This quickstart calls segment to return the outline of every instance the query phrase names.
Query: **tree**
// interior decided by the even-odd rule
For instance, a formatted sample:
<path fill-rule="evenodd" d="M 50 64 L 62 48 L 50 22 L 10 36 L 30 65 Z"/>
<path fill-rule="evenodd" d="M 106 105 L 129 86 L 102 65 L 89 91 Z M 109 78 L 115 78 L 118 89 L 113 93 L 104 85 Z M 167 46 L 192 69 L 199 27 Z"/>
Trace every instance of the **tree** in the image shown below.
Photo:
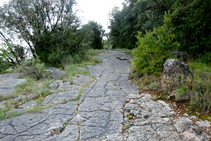
<path fill-rule="evenodd" d="M 0 28 L 3 34 L 15 35 L 17 37 L 21 40 L 24 40 L 27 44 L 34 58 L 38 55 L 41 61 L 51 64 L 60 64 L 64 58 L 68 55 L 74 54 L 78 52 L 82 49 L 81 44 L 84 37 L 83 33 L 77 29 L 81 25 L 75 13 L 73 13 L 74 0 L 31 0 L 12 0 L 7 4 L 0 8 Z"/>
<path fill-rule="evenodd" d="M 211 8 L 210 10 L 211 5 L 211 1 L 209 0 L 180 0 L 176 1 L 172 8 L 173 10 L 173 18 L 172 22 L 175 28 L 176 38 L 181 45 L 180 50 L 187 51 L 193 58 L 197 58 L 201 55 L 207 54 L 211 55 L 211 54 L 207 53 L 210 52 L 211 48 L 211 18 Z"/>
<path fill-rule="evenodd" d="M 96 22 L 92 21 L 89 21 L 88 24 L 83 25 L 82 29 L 85 30 L 86 33 L 85 40 L 86 45 L 90 47 L 90 48 L 97 49 L 103 49 L 103 42 L 102 44 L 104 34 L 105 32 L 105 30 L 103 30 L 102 26 Z"/>
<path fill-rule="evenodd" d="M 148 74 L 160 75 L 162 71 L 164 63 L 169 56 L 170 58 L 170 52 L 176 49 L 180 46 L 177 41 L 174 40 L 175 36 L 174 33 L 174 29 L 171 24 L 172 17 L 171 17 L 170 13 L 169 13 L 165 15 L 164 21 L 164 25 L 157 27 L 159 28 L 154 28 L 152 32 L 147 32 L 143 37 L 141 32 L 138 32 L 137 38 L 138 40 L 137 45 L 138 47 L 134 49 L 132 53 L 134 57 L 134 62 L 137 68 L 137 71 L 141 74 L 147 73 Z"/>
<path fill-rule="evenodd" d="M 114 8 L 110 14 L 110 21 L 111 37 L 113 46 L 117 48 L 127 48 L 131 49 L 135 47 L 136 45 L 137 39 L 135 36 L 137 35 L 137 31 L 141 31 L 143 35 L 148 31 L 153 30 L 154 27 L 157 27 L 163 25 L 164 13 L 170 9 L 174 1 L 172 0 L 125 0 L 125 2 L 123 5 L 123 9 L 119 12 L 118 8 Z"/>

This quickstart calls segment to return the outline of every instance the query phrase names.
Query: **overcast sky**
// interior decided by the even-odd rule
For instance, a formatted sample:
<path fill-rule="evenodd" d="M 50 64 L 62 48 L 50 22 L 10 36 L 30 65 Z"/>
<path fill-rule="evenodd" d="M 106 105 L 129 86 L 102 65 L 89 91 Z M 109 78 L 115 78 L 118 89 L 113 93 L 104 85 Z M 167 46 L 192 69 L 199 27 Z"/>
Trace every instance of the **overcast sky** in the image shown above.
<path fill-rule="evenodd" d="M 123 4 L 124 0 L 76 0 L 77 4 L 78 3 L 76 8 L 80 10 L 77 14 L 77 15 L 81 17 L 82 23 L 82 24 L 86 24 L 89 20 L 93 20 L 101 24 L 106 31 L 106 32 L 110 31 L 107 29 L 109 23 L 109 19 L 108 17 L 109 11 L 111 11 L 113 7 L 117 6 L 118 7 L 122 8 L 122 2 Z M 10 0 L 0 0 L 0 5 L 5 2 L 7 2 Z"/>

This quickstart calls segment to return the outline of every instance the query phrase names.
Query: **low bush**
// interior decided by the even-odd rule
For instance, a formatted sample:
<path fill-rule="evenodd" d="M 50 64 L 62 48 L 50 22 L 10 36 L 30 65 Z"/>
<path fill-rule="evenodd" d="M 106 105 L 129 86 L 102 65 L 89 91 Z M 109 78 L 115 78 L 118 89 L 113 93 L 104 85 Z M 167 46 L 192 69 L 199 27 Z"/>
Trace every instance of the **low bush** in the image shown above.
<path fill-rule="evenodd" d="M 38 80 L 44 77 L 46 77 L 50 74 L 49 73 L 45 71 L 45 67 L 43 62 L 42 64 L 39 59 L 31 59 L 33 60 L 28 60 L 21 63 L 21 65 L 17 66 L 15 70 L 15 71 L 23 74 L 23 76 L 29 76 L 34 78 Z"/>
<path fill-rule="evenodd" d="M 170 56 L 170 52 L 179 47 L 179 44 L 175 41 L 174 40 L 175 35 L 173 33 L 174 29 L 171 26 L 171 15 L 166 13 L 164 21 L 164 25 L 154 29 L 152 32 L 147 32 L 146 30 L 146 34 L 142 37 L 142 33 L 138 31 L 137 40 L 138 38 L 137 46 L 138 47 L 133 50 L 132 54 L 134 57 L 134 62 L 137 68 L 137 71 L 142 74 L 146 73 L 149 74 L 160 75 L 164 64 L 166 60 Z"/>

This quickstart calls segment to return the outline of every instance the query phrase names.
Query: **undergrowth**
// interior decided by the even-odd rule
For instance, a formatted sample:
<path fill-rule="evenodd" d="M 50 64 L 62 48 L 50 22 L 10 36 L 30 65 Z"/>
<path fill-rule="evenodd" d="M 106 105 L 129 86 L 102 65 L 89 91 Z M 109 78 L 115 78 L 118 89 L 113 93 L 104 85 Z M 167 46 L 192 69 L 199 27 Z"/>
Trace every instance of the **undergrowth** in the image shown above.
<path fill-rule="evenodd" d="M 45 73 L 44 69 L 45 65 L 38 60 L 39 61 L 33 60 L 29 60 L 31 61 L 26 61 L 21 64 L 20 66 L 16 67 L 16 72 L 20 72 L 24 73 L 26 77 L 24 77 L 27 81 L 17 87 L 16 92 L 9 94 L 8 94 L 4 96 L 0 95 L 0 102 L 4 102 L 4 106 L 0 108 L 0 120 L 17 116 L 21 115 L 25 113 L 38 112 L 39 112 L 46 108 L 42 106 L 43 101 L 44 101 L 46 96 L 47 96 L 53 93 L 48 89 L 48 85 L 52 83 L 54 81 L 49 77 L 43 79 L 43 73 Z M 71 82 L 72 77 L 77 74 L 89 75 L 89 72 L 85 68 L 86 65 L 91 65 L 99 63 L 103 62 L 102 61 L 101 59 L 94 57 L 100 54 L 99 53 L 103 52 L 105 51 L 89 49 L 86 53 L 85 53 L 83 57 L 77 56 L 75 57 L 79 57 L 73 59 L 75 63 L 71 63 L 71 62 L 65 64 L 64 69 L 65 73 L 63 77 L 60 79 L 67 79 Z M 19 111 L 12 111 L 12 109 L 14 109 L 23 104 L 27 102 L 33 101 L 34 99 L 37 103 L 37 105 L 32 107 L 27 110 L 18 112 Z M 87 85 L 83 86 L 78 95 L 77 100 L 79 100 L 81 96 L 82 92 L 83 89 L 89 85 L 90 84 L 85 84 Z M 30 93 L 34 95 L 33 99 L 29 97 Z"/>
<path fill-rule="evenodd" d="M 190 94 L 190 100 L 186 101 L 183 102 L 188 105 L 187 108 L 187 112 L 191 114 L 193 114 L 197 112 L 200 113 L 200 117 L 206 117 L 211 115 L 211 66 L 207 64 L 198 62 L 193 60 L 187 62 L 187 63 L 190 69 L 193 73 L 193 79 L 187 79 L 186 82 L 182 83 L 181 86 L 176 89 L 178 96 Z M 161 99 L 166 100 L 169 98 L 169 92 L 162 89 L 161 80 L 162 80 L 162 76 L 150 75 L 146 73 L 145 74 L 141 74 L 137 71 L 136 67 L 132 61 L 131 65 L 129 78 L 131 79 L 139 85 L 142 92 L 146 92 L 152 94 L 153 100 Z M 201 116 L 201 114 L 203 115 L 205 116 Z"/>

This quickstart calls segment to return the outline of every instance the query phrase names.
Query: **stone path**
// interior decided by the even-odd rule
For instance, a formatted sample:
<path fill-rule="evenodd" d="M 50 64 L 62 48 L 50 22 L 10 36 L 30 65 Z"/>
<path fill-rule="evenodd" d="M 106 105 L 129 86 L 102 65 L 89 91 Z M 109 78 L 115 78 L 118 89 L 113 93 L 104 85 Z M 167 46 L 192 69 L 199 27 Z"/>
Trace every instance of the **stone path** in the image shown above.
<path fill-rule="evenodd" d="M 147 94 L 139 94 L 137 86 L 128 80 L 129 70 L 129 65 L 128 60 L 132 58 L 119 50 L 111 51 L 110 52 L 102 53 L 97 57 L 103 60 L 103 63 L 92 66 L 88 66 L 91 75 L 95 77 L 95 79 L 81 75 L 77 75 L 73 78 L 72 83 L 60 80 L 55 81 L 49 85 L 49 88 L 55 90 L 61 90 L 46 97 L 43 106 L 48 106 L 52 104 L 61 103 L 58 105 L 52 106 L 51 108 L 44 110 L 40 113 L 31 113 L 13 118 L 0 121 L 0 141 L 23 141 L 27 140 L 32 141 L 74 141 L 78 140 L 93 141 L 112 141 L 110 140 L 119 141 L 173 141 L 188 140 L 194 137 L 199 140 L 209 140 L 209 136 L 203 133 L 197 134 L 193 131 L 195 127 L 189 117 L 183 117 L 174 121 L 171 116 L 175 112 L 163 101 L 155 101 L 151 100 L 151 95 Z M 77 101 L 74 99 L 81 98 Z"/>

